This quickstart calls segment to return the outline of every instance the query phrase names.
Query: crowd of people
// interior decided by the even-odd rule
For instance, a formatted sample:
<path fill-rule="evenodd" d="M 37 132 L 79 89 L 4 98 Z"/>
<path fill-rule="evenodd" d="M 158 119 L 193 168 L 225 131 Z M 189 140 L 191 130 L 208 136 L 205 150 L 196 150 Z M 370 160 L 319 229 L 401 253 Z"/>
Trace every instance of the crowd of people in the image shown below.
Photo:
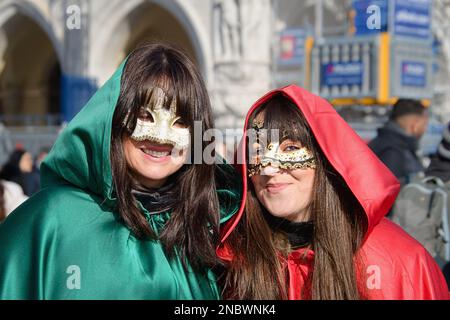
<path fill-rule="evenodd" d="M 194 123 L 201 122 L 201 136 L 215 125 L 205 84 L 194 63 L 182 51 L 167 44 L 151 43 L 135 49 L 64 130 L 39 168 L 42 188 L 36 193 L 36 178 L 30 155 L 20 149 L 13 153 L 1 176 L 20 187 L 29 198 L 0 225 L 0 299 L 320 299 L 355 300 L 378 299 L 450 299 L 449 291 L 440 266 L 427 249 L 386 216 L 393 207 L 400 190 L 411 183 L 424 168 L 416 154 L 419 138 L 425 132 L 428 119 L 427 110 L 416 101 L 400 99 L 394 107 L 390 121 L 379 131 L 379 137 L 367 145 L 327 101 L 295 85 L 269 91 L 249 108 L 244 126 L 244 134 L 232 166 L 217 153 L 215 163 L 204 162 L 192 164 L 186 161 L 189 155 L 206 153 L 210 148 L 208 140 L 195 143 Z M 450 139 L 448 128 L 426 174 L 448 173 L 440 161 L 447 159 Z M 272 129 L 280 135 L 271 136 Z"/>
<path fill-rule="evenodd" d="M 47 148 L 42 148 L 34 160 L 32 154 L 24 149 L 22 145 L 18 145 L 9 156 L 6 162 L 0 169 L 0 223 L 16 208 L 31 196 L 40 190 L 40 165 L 50 150 Z"/>

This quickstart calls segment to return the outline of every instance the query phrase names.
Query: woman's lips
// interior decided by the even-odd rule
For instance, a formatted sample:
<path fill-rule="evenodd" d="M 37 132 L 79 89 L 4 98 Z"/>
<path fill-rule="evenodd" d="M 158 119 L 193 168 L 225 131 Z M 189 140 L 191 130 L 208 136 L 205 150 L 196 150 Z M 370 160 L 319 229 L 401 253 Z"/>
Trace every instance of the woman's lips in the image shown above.
<path fill-rule="evenodd" d="M 268 192 L 271 193 L 277 193 L 282 191 L 287 188 L 290 184 L 291 183 L 267 183 L 265 187 Z"/>
<path fill-rule="evenodd" d="M 164 162 L 169 160 L 170 158 L 173 147 L 172 145 L 163 145 L 148 144 L 141 146 L 140 149 L 143 153 L 145 158 L 155 162 Z"/>
<path fill-rule="evenodd" d="M 148 143 L 140 146 L 141 149 L 144 149 L 157 152 L 171 152 L 173 148 L 174 147 L 170 144 L 152 144 Z"/>

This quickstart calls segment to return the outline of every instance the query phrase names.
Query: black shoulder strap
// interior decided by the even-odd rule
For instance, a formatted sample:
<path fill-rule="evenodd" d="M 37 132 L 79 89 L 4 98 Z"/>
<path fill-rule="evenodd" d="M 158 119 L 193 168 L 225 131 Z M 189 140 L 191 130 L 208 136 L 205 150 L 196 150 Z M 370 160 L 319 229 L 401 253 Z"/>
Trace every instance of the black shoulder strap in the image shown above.
<path fill-rule="evenodd" d="M 431 211 L 434 201 L 436 193 L 436 190 L 434 189 L 431 194 L 430 197 L 429 204 L 428 202 L 427 218 L 430 218 L 431 216 Z"/>

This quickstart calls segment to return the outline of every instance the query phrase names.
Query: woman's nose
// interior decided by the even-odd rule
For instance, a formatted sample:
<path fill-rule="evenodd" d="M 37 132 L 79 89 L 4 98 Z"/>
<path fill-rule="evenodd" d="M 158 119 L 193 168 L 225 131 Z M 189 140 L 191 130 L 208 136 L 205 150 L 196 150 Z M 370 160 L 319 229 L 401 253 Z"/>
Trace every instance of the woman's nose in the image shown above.
<path fill-rule="evenodd" d="M 272 166 L 269 166 L 262 168 L 260 175 L 265 175 L 272 176 L 280 173 L 280 169 L 277 167 Z"/>

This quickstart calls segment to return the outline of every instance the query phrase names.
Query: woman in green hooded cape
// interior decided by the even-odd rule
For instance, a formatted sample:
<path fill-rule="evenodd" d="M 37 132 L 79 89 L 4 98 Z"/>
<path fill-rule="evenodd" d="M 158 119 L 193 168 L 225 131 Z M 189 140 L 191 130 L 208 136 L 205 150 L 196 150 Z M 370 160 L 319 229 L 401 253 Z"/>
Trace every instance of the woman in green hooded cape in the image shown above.
<path fill-rule="evenodd" d="M 184 53 L 168 45 L 149 44 L 136 49 L 62 132 L 42 166 L 42 189 L 12 213 L 0 227 L 0 299 L 220 299 L 220 293 L 213 270 L 218 265 L 215 250 L 218 243 L 219 226 L 238 211 L 241 199 L 240 180 L 229 165 L 212 163 L 189 164 L 189 157 L 207 149 L 207 142 L 202 139 L 204 132 L 213 127 L 210 103 L 204 84 L 195 66 Z M 200 141 L 194 142 L 194 124 L 201 129 Z"/>

